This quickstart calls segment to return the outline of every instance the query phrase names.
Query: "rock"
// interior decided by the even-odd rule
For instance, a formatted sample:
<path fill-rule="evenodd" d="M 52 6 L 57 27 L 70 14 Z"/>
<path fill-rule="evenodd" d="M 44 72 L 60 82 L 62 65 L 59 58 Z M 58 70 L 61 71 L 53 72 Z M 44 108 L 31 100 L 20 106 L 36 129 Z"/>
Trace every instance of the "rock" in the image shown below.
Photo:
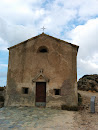
<path fill-rule="evenodd" d="M 96 92 L 98 92 L 98 83 L 95 87 Z"/>
<path fill-rule="evenodd" d="M 81 78 L 79 80 L 77 84 L 79 90 L 88 91 L 90 91 L 95 92 L 93 91 L 98 92 L 98 75 L 96 74 L 94 75 L 85 75 Z"/>

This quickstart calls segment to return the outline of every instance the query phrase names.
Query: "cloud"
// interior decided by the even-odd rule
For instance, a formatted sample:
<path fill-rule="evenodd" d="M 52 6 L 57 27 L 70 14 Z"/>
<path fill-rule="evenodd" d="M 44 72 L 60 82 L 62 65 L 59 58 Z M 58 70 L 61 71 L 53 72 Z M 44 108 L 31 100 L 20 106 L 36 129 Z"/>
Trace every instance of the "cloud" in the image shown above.
<path fill-rule="evenodd" d="M 79 14 L 80 20 L 82 20 L 86 19 L 87 20 L 90 16 L 90 18 L 95 16 L 98 15 L 98 0 L 88 0 L 84 1 L 86 0 L 81 0 L 82 3 L 83 1 L 82 6 L 80 6 L 79 12 L 78 16 Z"/>
<path fill-rule="evenodd" d="M 1 78 L 0 76 L 0 87 L 6 86 L 6 83 L 7 81 L 5 77 L 3 77 Z"/>
<path fill-rule="evenodd" d="M 5 51 L 7 51 L 8 44 L 7 41 L 3 40 L 4 39 L 0 38 L 0 50 Z"/>
<path fill-rule="evenodd" d="M 3 78 L 7 77 L 7 72 L 0 72 L 0 79 Z"/>
<path fill-rule="evenodd" d="M 0 64 L 0 67 L 8 67 L 8 64 Z"/>
<path fill-rule="evenodd" d="M 81 22 L 81 20 L 88 20 L 90 17 L 98 15 L 98 7 L 97 9 L 98 4 L 98 0 L 74 0 L 74 3 L 73 0 L 52 0 L 54 1 L 48 0 L 30 0 L 26 1 L 22 0 L 1 0 L 0 3 L 0 16 L 4 19 L 5 19 L 11 23 L 15 24 L 28 26 L 29 25 L 43 26 L 44 24 L 48 27 L 47 28 L 55 33 L 54 31 L 55 27 L 56 29 L 59 28 L 61 29 L 58 31 L 62 31 L 62 25 L 63 26 L 71 20 L 73 20 L 73 19 Z M 59 27 L 60 25 L 61 27 Z"/>
<path fill-rule="evenodd" d="M 88 20 L 88 22 L 86 24 L 77 26 L 77 27 L 70 32 L 68 34 L 70 38 L 72 38 L 71 42 L 75 44 L 77 43 L 80 46 L 78 54 L 78 64 L 79 72 L 81 75 L 88 74 L 94 74 L 94 73 L 98 74 L 98 36 L 97 38 L 98 30 L 98 18 L 90 20 Z"/>
<path fill-rule="evenodd" d="M 8 65 L 6 64 L 0 64 L 0 86 L 5 86 L 6 85 L 7 75 L 7 69 Z"/>
<path fill-rule="evenodd" d="M 13 0 L 1 0 L 0 3 L 0 61 L 2 67 L 6 69 L 6 66 L 2 66 L 2 65 L 6 63 L 7 59 L 6 56 L 8 57 L 8 53 L 6 48 L 7 48 L 25 40 L 34 36 L 37 35 L 42 32 L 41 29 L 44 25 L 46 29 L 45 32 L 50 35 L 57 37 L 64 40 L 71 39 L 72 39 L 71 42 L 76 44 L 77 43 L 80 47 L 78 55 L 78 74 L 82 75 L 86 73 L 91 73 L 95 72 L 98 73 L 97 68 L 98 62 L 97 57 L 98 59 L 98 51 L 97 53 L 98 43 L 97 45 L 98 39 L 97 35 L 98 33 L 98 19 L 96 18 L 98 15 L 98 0 L 73 0 L 61 0 Z M 4 53 L 7 55 L 2 58 L 2 57 Z M 88 69 L 85 65 L 89 65 Z"/>
<path fill-rule="evenodd" d="M 49 33 L 49 34 L 62 39 L 64 34 L 65 37 L 65 33 L 73 28 L 77 22 L 80 23 L 81 23 L 82 20 L 87 20 L 93 16 L 94 16 L 98 15 L 98 10 L 97 6 L 98 4 L 98 0 L 91 0 L 87 1 L 83 0 L 74 0 L 74 2 L 71 0 L 52 0 L 54 1 L 49 0 L 45 1 L 47 0 L 30 0 L 26 1 L 22 0 L 1 0 L 0 3 L 0 36 L 3 41 L 6 42 L 5 45 L 8 43 L 8 46 L 11 46 L 29 38 L 42 32 L 40 28 L 44 25 L 46 28 L 45 32 Z M 88 5 L 89 3 L 89 7 Z"/>
<path fill-rule="evenodd" d="M 14 25 L 10 23 L 9 23 L 3 19 L 1 17 L 0 20 L 0 38 L 1 36 L 0 40 L 0 44 L 1 44 L 0 50 L 4 50 L 10 46 L 12 46 L 20 42 L 28 39 L 29 38 L 34 37 L 32 36 L 37 35 L 38 31 L 38 29 L 36 30 L 34 26 L 29 26 L 31 25 L 27 26 L 19 25 Z"/>
<path fill-rule="evenodd" d="M 44 14 L 42 13 L 42 9 L 41 7 L 42 1 L 40 0 L 30 0 L 26 1 L 22 0 L 1 0 L 0 3 L 0 16 L 9 21 L 13 23 L 20 24 L 27 24 L 34 21 L 38 19 L 38 14 L 40 15 Z"/>

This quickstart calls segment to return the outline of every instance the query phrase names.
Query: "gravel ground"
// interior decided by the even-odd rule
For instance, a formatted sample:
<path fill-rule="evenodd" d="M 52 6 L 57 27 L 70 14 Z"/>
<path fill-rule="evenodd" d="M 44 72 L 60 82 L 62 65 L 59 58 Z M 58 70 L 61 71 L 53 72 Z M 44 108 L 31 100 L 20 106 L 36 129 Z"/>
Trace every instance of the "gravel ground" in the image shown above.
<path fill-rule="evenodd" d="M 17 129 L 30 130 L 37 129 L 41 130 L 46 129 L 57 130 L 62 129 L 60 130 L 65 130 L 65 128 L 68 129 L 73 129 L 74 113 L 74 112 L 65 111 L 61 110 L 50 109 L 46 108 L 41 108 L 25 107 L 7 107 L 5 108 L 1 108 L 0 111 L 0 130 L 4 130 Z"/>
<path fill-rule="evenodd" d="M 0 130 L 36 130 L 34 129 L 41 130 L 98 130 L 98 93 L 93 93 L 81 91 L 79 91 L 83 99 L 82 107 L 84 108 L 82 111 L 82 109 L 78 111 L 74 111 L 58 110 L 47 108 L 43 108 L 25 107 L 6 107 L 0 108 Z M 90 99 L 94 94 L 96 97 L 96 111 L 94 114 L 90 113 Z"/>

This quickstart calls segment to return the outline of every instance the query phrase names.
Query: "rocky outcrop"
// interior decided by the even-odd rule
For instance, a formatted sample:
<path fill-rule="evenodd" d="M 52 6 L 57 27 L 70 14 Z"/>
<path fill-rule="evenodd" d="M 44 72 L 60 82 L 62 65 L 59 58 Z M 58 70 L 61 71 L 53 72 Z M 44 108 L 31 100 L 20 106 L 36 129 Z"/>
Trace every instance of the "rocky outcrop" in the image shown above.
<path fill-rule="evenodd" d="M 94 75 L 85 75 L 81 78 L 79 79 L 78 84 L 79 85 L 77 85 L 79 90 L 87 91 L 91 91 L 94 92 L 94 91 L 98 92 L 98 75 L 96 74 Z"/>
<path fill-rule="evenodd" d="M 0 108 L 4 106 L 4 99 L 5 91 L 5 87 L 0 87 Z"/>

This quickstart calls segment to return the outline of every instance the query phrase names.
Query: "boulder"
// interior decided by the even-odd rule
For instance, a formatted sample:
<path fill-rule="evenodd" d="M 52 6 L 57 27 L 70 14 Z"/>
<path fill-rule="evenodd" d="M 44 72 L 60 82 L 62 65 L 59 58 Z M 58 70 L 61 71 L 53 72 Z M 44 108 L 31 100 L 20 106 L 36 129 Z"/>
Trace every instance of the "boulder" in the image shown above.
<path fill-rule="evenodd" d="M 96 74 L 92 75 L 85 75 L 81 78 L 79 80 L 77 84 L 79 90 L 88 91 L 90 91 L 95 92 L 93 91 L 98 92 L 98 75 Z"/>

